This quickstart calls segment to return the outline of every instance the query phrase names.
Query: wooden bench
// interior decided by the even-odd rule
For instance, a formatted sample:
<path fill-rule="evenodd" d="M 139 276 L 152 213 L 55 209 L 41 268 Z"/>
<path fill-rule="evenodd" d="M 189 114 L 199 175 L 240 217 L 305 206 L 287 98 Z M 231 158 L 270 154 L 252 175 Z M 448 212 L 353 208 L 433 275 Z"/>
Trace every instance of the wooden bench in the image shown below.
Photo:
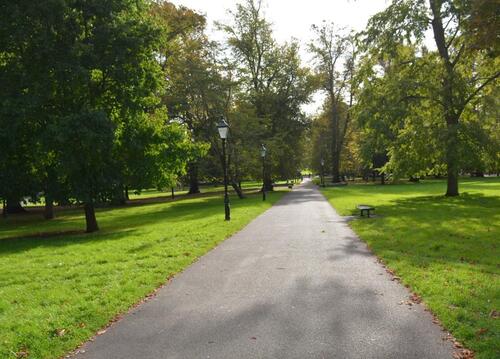
<path fill-rule="evenodd" d="M 360 211 L 360 215 L 363 216 L 365 215 L 362 213 L 366 212 L 367 213 L 367 217 L 370 218 L 370 211 L 375 210 L 375 208 L 371 206 L 367 205 L 358 205 L 357 207 Z"/>

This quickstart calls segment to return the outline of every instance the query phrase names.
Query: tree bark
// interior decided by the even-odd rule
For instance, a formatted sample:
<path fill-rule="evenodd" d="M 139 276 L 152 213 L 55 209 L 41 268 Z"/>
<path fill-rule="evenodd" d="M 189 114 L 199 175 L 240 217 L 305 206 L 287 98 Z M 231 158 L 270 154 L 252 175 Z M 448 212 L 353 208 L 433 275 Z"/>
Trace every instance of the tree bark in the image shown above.
<path fill-rule="evenodd" d="M 86 231 L 87 233 L 91 233 L 99 230 L 99 229 L 95 213 L 94 203 L 85 203 L 84 206 L 85 215 L 86 223 Z"/>
<path fill-rule="evenodd" d="M 237 194 L 240 200 L 245 198 L 245 195 L 244 195 L 241 187 L 236 181 L 232 180 L 231 181 L 231 185 Z"/>
<path fill-rule="evenodd" d="M 125 186 L 124 193 L 125 200 L 128 201 L 130 200 L 129 191 L 129 190 L 128 186 Z"/>
<path fill-rule="evenodd" d="M 171 187 L 171 198 L 172 200 L 175 199 L 174 187 Z"/>
<path fill-rule="evenodd" d="M 12 214 L 25 213 L 26 211 L 22 206 L 19 200 L 11 199 L 7 199 L 6 204 L 6 214 Z"/>
<path fill-rule="evenodd" d="M 52 197 L 46 193 L 45 198 L 44 217 L 47 220 L 53 219 L 55 217 L 54 212 L 54 205 Z"/>
<path fill-rule="evenodd" d="M 200 193 L 198 178 L 198 167 L 197 163 L 191 162 L 188 166 L 189 183 L 190 185 L 188 194 L 195 194 Z"/>
<path fill-rule="evenodd" d="M 332 181 L 333 183 L 337 183 L 341 182 L 340 173 L 340 155 L 339 151 L 335 151 L 333 154 L 332 165 Z"/>
<path fill-rule="evenodd" d="M 459 196 L 458 184 L 459 162 L 458 129 L 459 119 L 461 111 L 460 107 L 463 107 L 454 98 L 454 80 L 456 76 L 454 66 L 456 63 L 451 62 L 448 46 L 446 42 L 445 31 L 442 20 L 442 2 L 437 0 L 429 0 L 430 7 L 433 15 L 431 23 L 435 41 L 440 56 L 445 68 L 444 77 L 442 83 L 442 99 L 444 114 L 447 126 L 446 142 L 445 144 L 447 171 L 447 187 L 446 196 Z"/>
<path fill-rule="evenodd" d="M 447 167 L 447 187 L 446 196 L 459 196 L 458 177 L 459 172 L 458 145 L 458 120 L 448 122 L 447 127 L 446 159 Z"/>
<path fill-rule="evenodd" d="M 266 192 L 272 191 L 274 190 L 273 183 L 271 176 L 267 173 L 266 174 L 265 178 L 264 176 L 263 187 Z"/>

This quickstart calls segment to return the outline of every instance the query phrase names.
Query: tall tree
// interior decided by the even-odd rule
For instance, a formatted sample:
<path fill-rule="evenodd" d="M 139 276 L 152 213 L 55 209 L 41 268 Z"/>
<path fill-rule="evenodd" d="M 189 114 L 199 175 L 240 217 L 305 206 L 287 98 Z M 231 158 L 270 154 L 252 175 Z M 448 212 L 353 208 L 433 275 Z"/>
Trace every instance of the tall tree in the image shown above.
<path fill-rule="evenodd" d="M 301 105 L 308 102 L 312 89 L 310 71 L 301 65 L 297 43 L 293 41 L 282 45 L 277 44 L 273 37 L 271 25 L 265 18 L 262 11 L 262 1 L 247 0 L 241 4 L 237 4 L 235 10 L 230 12 L 232 23 L 218 25 L 228 36 L 228 42 L 235 60 L 239 65 L 237 69 L 237 77 L 241 82 L 241 90 L 238 95 L 241 104 L 248 103 L 253 107 L 257 126 L 244 135 L 253 138 L 252 144 L 257 158 L 261 143 L 265 143 L 268 149 L 267 165 L 264 181 L 264 190 L 272 190 L 273 176 L 285 177 L 294 175 L 301 163 L 300 159 L 301 139 L 309 123 L 301 110 Z"/>
<path fill-rule="evenodd" d="M 346 135 L 351 121 L 352 114 L 351 110 L 354 104 L 354 92 L 356 87 L 355 74 L 356 46 L 352 34 L 346 34 L 332 25 L 327 23 L 320 26 L 312 26 L 317 38 L 309 44 L 309 49 L 316 61 L 316 71 L 319 81 L 319 87 L 327 94 L 327 111 L 330 116 L 332 136 L 331 147 L 332 178 L 333 182 L 339 182 L 342 151 L 344 147 Z M 346 106 L 346 111 L 342 111 L 342 106 Z"/>
<path fill-rule="evenodd" d="M 439 79 L 439 86 L 434 88 L 424 83 L 417 83 L 413 99 L 438 101 L 441 111 L 441 117 L 446 126 L 446 136 L 441 142 L 445 150 L 447 173 L 447 196 L 455 196 L 459 195 L 458 180 L 460 165 L 460 123 L 465 110 L 474 103 L 485 88 L 495 83 L 500 74 L 498 66 L 484 67 L 483 63 L 492 62 L 498 64 L 498 58 L 492 57 L 490 52 L 481 46 L 477 46 L 467 32 L 470 28 L 470 20 L 474 15 L 474 9 L 469 1 L 435 0 L 394 0 L 387 9 L 371 18 L 368 25 L 366 41 L 372 49 L 392 53 L 399 44 L 416 44 L 421 43 L 427 30 L 432 31 L 437 49 L 438 59 L 435 65 L 435 72 Z M 488 69 L 479 73 L 473 69 L 478 68 Z"/>

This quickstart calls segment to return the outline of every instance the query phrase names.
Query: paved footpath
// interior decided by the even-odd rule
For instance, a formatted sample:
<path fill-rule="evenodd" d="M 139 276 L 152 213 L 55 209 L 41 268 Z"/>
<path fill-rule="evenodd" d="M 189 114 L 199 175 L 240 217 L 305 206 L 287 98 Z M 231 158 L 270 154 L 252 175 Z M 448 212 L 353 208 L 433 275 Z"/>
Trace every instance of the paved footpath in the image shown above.
<path fill-rule="evenodd" d="M 443 333 L 421 305 L 406 306 L 399 303 L 408 299 L 409 292 L 390 277 L 348 226 L 309 181 L 288 194 L 277 204 L 177 276 L 150 301 L 140 306 L 84 347 L 85 352 L 75 356 L 82 359 L 146 359 L 150 358 L 187 359 L 210 358 L 214 359 L 281 358 L 285 359 L 338 358 L 422 359 L 452 358 L 451 343 L 442 340 Z"/>

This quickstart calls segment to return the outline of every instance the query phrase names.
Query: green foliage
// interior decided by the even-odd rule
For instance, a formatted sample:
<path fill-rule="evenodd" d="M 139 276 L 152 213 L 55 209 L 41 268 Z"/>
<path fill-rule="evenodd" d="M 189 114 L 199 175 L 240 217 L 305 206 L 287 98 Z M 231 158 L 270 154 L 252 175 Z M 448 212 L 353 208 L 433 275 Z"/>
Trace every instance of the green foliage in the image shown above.
<path fill-rule="evenodd" d="M 499 255 L 498 238 L 500 231 L 500 215 L 497 209 L 500 205 L 500 180 L 495 178 L 476 180 L 462 179 L 462 196 L 458 198 L 449 198 L 441 195 L 446 185 L 443 181 L 424 181 L 418 184 L 376 185 L 351 185 L 341 188 L 325 188 L 323 192 L 335 208 L 343 215 L 359 214 L 355 206 L 364 202 L 374 206 L 378 217 L 350 222 L 351 226 L 370 247 L 411 289 L 422 297 L 425 303 L 451 333 L 468 348 L 475 350 L 477 358 L 496 358 L 500 350 L 498 339 L 500 328 L 498 321 L 490 314 L 500 306 L 500 290 L 498 260 Z"/>
<path fill-rule="evenodd" d="M 112 186 L 116 178 L 116 173 L 113 167 L 112 150 L 113 146 L 114 124 L 101 112 L 88 112 L 66 117 L 58 124 L 56 141 L 58 145 L 59 159 L 65 172 L 66 178 L 70 185 L 71 194 L 76 200 L 86 203 L 92 203 L 96 201 L 109 199 Z"/>
<path fill-rule="evenodd" d="M 496 154 L 491 155 L 485 148 L 492 143 L 491 122 L 482 124 L 474 119 L 488 96 L 488 88 L 492 88 L 500 74 L 498 70 L 498 58 L 491 57 L 491 47 L 475 46 L 471 34 L 471 24 L 478 8 L 465 1 L 423 1 L 394 0 L 387 9 L 371 18 L 367 29 L 362 35 L 366 52 L 365 66 L 372 69 L 365 71 L 364 87 L 360 97 L 360 112 L 360 125 L 364 134 L 365 161 L 369 153 L 384 150 L 389 156 L 389 162 L 383 170 L 398 175 L 419 175 L 446 171 L 448 176 L 447 195 L 453 196 L 458 195 L 458 173 L 463 170 L 471 170 L 472 163 L 478 168 L 485 168 L 486 163 L 495 163 Z M 418 48 L 422 44 L 424 32 L 432 29 L 438 51 L 430 51 L 424 47 Z M 500 150 L 497 145 L 493 152 L 497 154 Z M 472 147 L 476 149 L 475 153 L 469 152 Z"/>
<path fill-rule="evenodd" d="M 351 124 L 356 89 L 359 85 L 356 74 L 357 67 L 356 62 L 357 51 L 353 34 L 336 28 L 333 24 L 326 23 L 321 26 L 312 25 L 317 38 L 309 44 L 309 50 L 314 57 L 316 65 L 316 78 L 318 82 L 318 88 L 327 95 L 325 102 L 322 116 L 329 119 L 325 133 L 316 133 L 318 149 L 321 157 L 331 165 L 332 173 L 334 182 L 339 182 L 342 156 L 348 146 L 347 141 Z M 316 167 L 318 159 L 316 158 Z"/>
<path fill-rule="evenodd" d="M 265 143 L 268 150 L 266 161 L 266 186 L 270 187 L 271 177 L 289 178 L 295 176 L 302 167 L 302 155 L 303 151 L 302 140 L 309 122 L 301 110 L 301 105 L 308 102 L 313 89 L 313 78 L 308 69 L 302 66 L 299 55 L 299 45 L 294 41 L 280 45 L 274 40 L 270 23 L 263 17 L 261 9 L 261 1 L 248 0 L 236 6 L 236 10 L 231 12 L 232 22 L 218 25 L 228 36 L 228 43 L 232 51 L 235 62 L 238 65 L 236 69 L 237 78 L 241 80 L 234 116 L 231 120 L 240 131 L 236 133 L 236 144 L 248 146 L 239 157 L 245 158 L 252 163 L 257 163 L 258 153 L 261 143 Z M 245 120 L 245 124 L 237 124 L 236 121 Z M 253 172 L 258 172 L 259 167 L 254 167 Z"/>

